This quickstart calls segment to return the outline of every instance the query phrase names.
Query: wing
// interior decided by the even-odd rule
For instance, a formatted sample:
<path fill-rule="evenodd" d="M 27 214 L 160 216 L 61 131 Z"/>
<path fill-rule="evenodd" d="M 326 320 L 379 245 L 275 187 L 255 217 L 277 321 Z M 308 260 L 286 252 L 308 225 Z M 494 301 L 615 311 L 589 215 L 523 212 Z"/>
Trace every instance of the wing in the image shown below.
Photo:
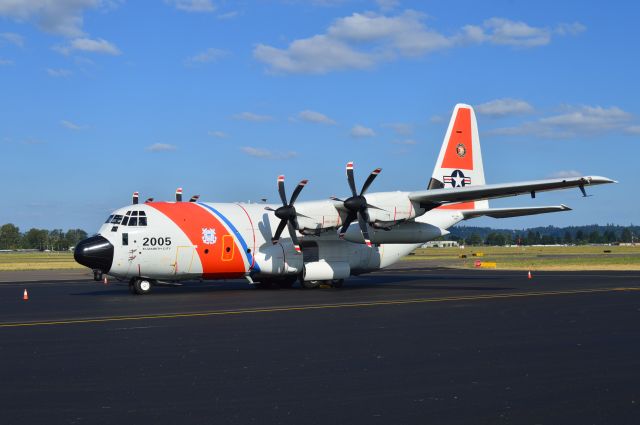
<path fill-rule="evenodd" d="M 494 208 L 484 209 L 464 210 L 460 211 L 465 219 L 478 218 L 476 217 L 486 216 L 494 218 L 506 218 L 532 215 L 555 212 L 569 211 L 572 209 L 564 205 L 557 206 L 527 207 L 503 208 Z"/>
<path fill-rule="evenodd" d="M 409 197 L 412 201 L 420 203 L 424 208 L 430 209 L 444 204 L 471 201 L 529 194 L 534 198 L 536 192 L 540 192 L 547 191 L 578 187 L 583 190 L 585 186 L 591 186 L 612 183 L 616 183 L 616 181 L 604 177 L 596 176 L 589 176 L 585 177 L 579 177 L 541 180 L 535 181 L 485 185 L 425 190 L 410 193 Z"/>

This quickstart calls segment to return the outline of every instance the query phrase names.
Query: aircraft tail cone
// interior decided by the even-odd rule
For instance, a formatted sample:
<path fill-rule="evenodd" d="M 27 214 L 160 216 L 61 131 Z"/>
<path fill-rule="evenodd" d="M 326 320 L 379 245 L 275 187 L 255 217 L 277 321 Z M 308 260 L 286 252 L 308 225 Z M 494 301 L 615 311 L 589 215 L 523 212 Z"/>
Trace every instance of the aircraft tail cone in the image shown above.
<path fill-rule="evenodd" d="M 530 270 L 529 269 L 527 277 L 528 279 L 532 279 L 532 274 Z"/>
<path fill-rule="evenodd" d="M 23 296 L 23 300 L 26 301 L 29 299 L 28 293 L 26 287 L 24 290 Z"/>

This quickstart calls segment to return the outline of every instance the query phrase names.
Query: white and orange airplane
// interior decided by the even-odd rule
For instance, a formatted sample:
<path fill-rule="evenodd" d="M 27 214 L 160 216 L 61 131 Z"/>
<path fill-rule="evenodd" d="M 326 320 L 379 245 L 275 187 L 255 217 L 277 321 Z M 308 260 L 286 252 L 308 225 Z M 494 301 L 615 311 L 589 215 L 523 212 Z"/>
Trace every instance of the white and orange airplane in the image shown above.
<path fill-rule="evenodd" d="M 376 169 L 370 174 L 358 192 L 355 182 L 353 162 L 348 162 L 346 169 L 351 196 L 345 199 L 332 198 L 318 201 L 295 202 L 308 181 L 302 179 L 287 201 L 283 176 L 278 177 L 278 189 L 282 205 L 200 202 L 197 195 L 182 203 L 182 189 L 177 189 L 175 202 L 155 202 L 151 199 L 138 204 L 138 193 L 134 193 L 133 204 L 114 211 L 95 235 L 77 244 L 74 256 L 77 262 L 94 270 L 99 276 L 104 273 L 129 282 L 132 293 L 147 294 L 154 285 L 174 285 L 181 280 L 245 278 L 258 287 L 278 286 L 291 287 L 298 279 L 303 288 L 315 288 L 325 281 L 339 287 L 347 277 L 377 270 L 391 265 L 420 245 L 449 233 L 446 229 L 463 220 L 483 216 L 502 218 L 571 210 L 566 205 L 513 208 L 489 208 L 488 199 L 548 191 L 576 187 L 586 196 L 585 187 L 615 182 L 608 178 L 596 176 L 574 177 L 501 184 L 486 184 L 476 118 L 471 105 L 457 104 L 454 109 L 434 171 L 425 191 L 368 193 L 368 189 L 382 169 Z"/>

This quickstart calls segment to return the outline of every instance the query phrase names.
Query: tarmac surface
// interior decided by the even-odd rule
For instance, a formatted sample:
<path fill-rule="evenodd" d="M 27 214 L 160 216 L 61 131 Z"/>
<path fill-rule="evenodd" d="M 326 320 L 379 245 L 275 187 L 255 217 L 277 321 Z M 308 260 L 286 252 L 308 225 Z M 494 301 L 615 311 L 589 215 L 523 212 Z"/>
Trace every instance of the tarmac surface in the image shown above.
<path fill-rule="evenodd" d="M 255 290 L 243 281 L 190 283 L 178 288 L 158 287 L 148 296 L 130 295 L 126 284 L 111 281 L 107 286 L 80 273 L 59 280 L 55 272 L 38 282 L 31 273 L 0 275 L 0 398 L 0 424 L 338 424 L 640 424 L 640 272 L 537 272 L 530 281 L 524 272 L 433 269 L 413 260 L 388 270 L 348 280 L 343 288 L 272 290 Z M 30 300 L 21 300 L 26 287 Z"/>

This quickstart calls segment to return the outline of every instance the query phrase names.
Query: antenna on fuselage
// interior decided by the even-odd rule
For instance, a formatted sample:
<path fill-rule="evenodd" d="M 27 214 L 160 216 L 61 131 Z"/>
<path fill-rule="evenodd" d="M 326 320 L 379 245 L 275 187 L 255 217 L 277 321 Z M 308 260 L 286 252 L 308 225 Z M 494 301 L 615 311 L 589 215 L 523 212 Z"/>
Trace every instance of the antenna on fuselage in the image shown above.
<path fill-rule="evenodd" d="M 154 201 L 154 199 L 155 198 L 152 197 L 148 198 L 146 201 L 145 199 L 145 203 L 149 203 Z"/>
<path fill-rule="evenodd" d="M 139 201 L 139 194 L 138 192 L 134 192 L 132 196 L 132 204 L 137 205 Z"/>
<path fill-rule="evenodd" d="M 183 191 L 182 188 L 177 188 L 176 192 L 175 193 L 175 201 L 178 202 L 182 202 L 182 195 Z"/>
<path fill-rule="evenodd" d="M 200 196 L 201 195 L 195 195 L 190 198 L 189 202 L 197 202 Z"/>

